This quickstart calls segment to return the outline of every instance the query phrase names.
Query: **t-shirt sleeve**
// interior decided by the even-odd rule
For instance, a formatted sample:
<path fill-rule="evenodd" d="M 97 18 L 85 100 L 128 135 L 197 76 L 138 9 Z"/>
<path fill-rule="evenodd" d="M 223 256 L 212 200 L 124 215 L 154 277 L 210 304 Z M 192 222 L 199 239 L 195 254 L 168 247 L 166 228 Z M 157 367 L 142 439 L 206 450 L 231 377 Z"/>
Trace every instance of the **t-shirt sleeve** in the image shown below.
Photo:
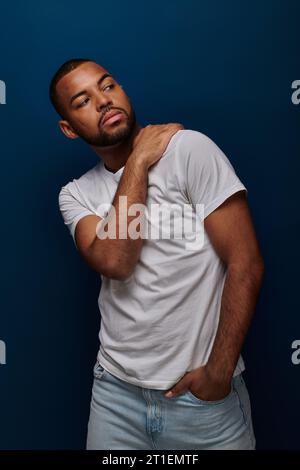
<path fill-rule="evenodd" d="M 81 201 L 75 190 L 72 191 L 67 185 L 61 188 L 58 198 L 59 206 L 60 211 L 63 218 L 64 223 L 68 228 L 73 239 L 76 247 L 77 248 L 75 237 L 75 232 L 76 226 L 80 219 L 88 215 L 98 215 L 89 209 L 85 206 L 83 201 Z"/>
<path fill-rule="evenodd" d="M 218 146 L 209 138 L 200 132 L 194 131 L 188 131 L 188 135 L 183 138 L 181 142 L 181 149 L 183 152 L 183 162 L 185 163 L 184 174 L 185 174 L 184 183 L 185 190 L 189 200 L 194 207 L 198 204 L 203 204 L 204 214 L 204 219 L 229 197 L 239 191 L 244 190 L 247 195 L 247 190 L 245 186 L 238 177 L 232 165 L 229 160 Z"/>

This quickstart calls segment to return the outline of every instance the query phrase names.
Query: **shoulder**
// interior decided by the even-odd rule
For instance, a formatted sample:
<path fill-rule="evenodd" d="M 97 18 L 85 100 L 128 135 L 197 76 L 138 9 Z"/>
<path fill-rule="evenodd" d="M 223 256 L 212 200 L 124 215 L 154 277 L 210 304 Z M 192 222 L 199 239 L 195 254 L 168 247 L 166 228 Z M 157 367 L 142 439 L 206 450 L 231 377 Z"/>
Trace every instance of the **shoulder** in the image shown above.
<path fill-rule="evenodd" d="M 209 137 L 203 133 L 193 130 L 182 130 L 180 139 L 178 139 L 178 147 L 180 151 L 181 161 L 188 165 L 189 163 L 206 167 L 206 168 L 210 168 L 218 166 L 225 167 L 229 166 L 232 170 L 233 168 L 231 161 L 219 146 Z"/>
<path fill-rule="evenodd" d="M 185 169 L 191 169 L 192 172 L 195 168 L 198 170 L 204 167 L 209 167 L 214 164 L 215 161 L 221 159 L 227 161 L 227 158 L 222 151 L 211 138 L 199 131 L 189 129 L 186 129 L 178 131 L 177 148 L 177 157 L 178 163 L 182 171 Z"/>
<path fill-rule="evenodd" d="M 103 165 L 102 161 L 101 161 L 78 178 L 74 178 L 70 181 L 61 187 L 59 193 L 58 197 L 60 201 L 66 197 L 73 197 L 77 199 L 81 199 L 83 194 L 87 191 L 91 191 L 94 185 L 96 185 L 101 173 L 101 169 Z"/>
<path fill-rule="evenodd" d="M 186 151 L 188 152 L 196 148 L 198 150 L 205 150 L 211 148 L 211 149 L 216 147 L 216 144 L 208 136 L 201 132 L 196 130 L 186 129 L 178 131 L 178 138 L 177 143 L 179 147 L 182 151 Z"/>

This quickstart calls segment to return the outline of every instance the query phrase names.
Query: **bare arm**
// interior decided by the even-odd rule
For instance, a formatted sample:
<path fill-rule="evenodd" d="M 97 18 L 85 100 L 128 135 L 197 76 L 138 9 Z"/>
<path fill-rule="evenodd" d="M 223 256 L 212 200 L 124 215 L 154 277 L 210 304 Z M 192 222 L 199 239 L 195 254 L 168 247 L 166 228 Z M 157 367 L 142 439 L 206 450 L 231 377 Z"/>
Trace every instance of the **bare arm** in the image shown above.
<path fill-rule="evenodd" d="M 76 241 L 80 254 L 92 268 L 108 277 L 120 280 L 126 279 L 132 272 L 139 258 L 143 241 L 141 237 L 134 239 L 128 235 L 128 227 L 130 223 L 136 216 L 125 215 L 120 203 L 120 196 L 127 196 L 127 209 L 133 204 L 145 204 L 147 195 L 148 177 L 149 168 L 160 159 L 170 139 L 182 126 L 178 124 L 171 124 L 167 125 L 150 125 L 141 130 L 133 150 L 127 161 L 110 210 L 105 220 L 116 221 L 116 238 L 99 238 L 96 233 L 97 229 L 101 231 L 101 225 L 105 221 L 97 216 L 85 216 L 78 222 L 75 233 Z M 119 237 L 119 219 L 120 215 L 125 223 L 126 233 Z"/>
<path fill-rule="evenodd" d="M 238 192 L 230 197 L 204 220 L 205 229 L 217 253 L 227 267 L 226 277 L 222 294 L 219 324 L 210 356 L 206 365 L 195 369 L 185 374 L 183 378 L 169 391 L 168 397 L 176 396 L 189 388 L 195 395 L 204 400 L 220 400 L 230 392 L 231 381 L 254 311 L 263 279 L 264 265 L 258 244 L 244 192 Z"/>
<path fill-rule="evenodd" d="M 145 163 L 137 160 L 132 154 L 127 161 L 114 198 L 112 203 L 112 207 L 105 220 L 116 224 L 116 238 L 111 238 L 99 239 L 96 233 L 97 229 L 99 234 L 99 222 L 104 220 L 96 216 L 88 216 L 80 220 L 76 229 L 76 241 L 79 251 L 83 257 L 91 267 L 108 277 L 123 280 L 128 276 L 138 260 L 142 245 L 143 238 L 131 239 L 127 234 L 125 239 L 119 238 L 119 215 L 124 216 L 124 213 L 120 212 L 120 196 L 127 196 L 127 207 L 134 203 L 145 203 L 147 192 L 148 169 Z M 127 216 L 127 220 L 123 219 L 126 223 L 126 229 L 134 216 Z"/>
<path fill-rule="evenodd" d="M 213 347 L 208 361 L 207 367 L 212 375 L 218 378 L 220 382 L 230 382 L 249 328 L 257 301 L 263 278 L 264 264 L 259 248 L 244 192 L 239 192 L 230 197 L 220 208 L 207 217 L 205 222 L 206 230 L 218 254 L 227 266 L 226 276 L 222 296 L 219 324 Z"/>

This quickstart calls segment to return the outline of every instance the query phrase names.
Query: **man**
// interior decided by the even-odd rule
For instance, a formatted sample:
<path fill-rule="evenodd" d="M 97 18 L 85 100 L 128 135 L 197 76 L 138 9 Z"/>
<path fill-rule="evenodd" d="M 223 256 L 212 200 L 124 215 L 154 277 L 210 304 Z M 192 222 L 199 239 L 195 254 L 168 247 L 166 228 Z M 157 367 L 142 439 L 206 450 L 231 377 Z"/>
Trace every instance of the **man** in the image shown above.
<path fill-rule="evenodd" d="M 200 132 L 184 129 L 178 124 L 139 127 L 132 105 L 122 88 L 105 68 L 90 60 L 74 59 L 62 65 L 53 78 L 50 87 L 51 100 L 61 117 L 60 128 L 68 138 L 82 137 L 101 158 L 99 163 L 85 174 L 62 187 L 59 196 L 60 210 L 79 252 L 89 265 L 101 275 L 102 283 L 99 298 L 99 308 L 101 313 L 100 348 L 95 367 L 87 441 L 87 449 L 255 449 L 255 444 L 248 393 L 242 375 L 245 366 L 240 354 L 253 314 L 262 282 L 264 267 L 246 199 L 246 189 L 237 176 L 230 162 L 217 145 Z M 171 207 L 175 204 L 176 208 L 188 207 L 187 215 L 177 210 L 174 215 L 176 235 L 161 233 L 170 223 L 170 210 L 152 216 L 152 207 Z M 182 220 L 187 228 L 181 237 L 177 230 Z M 147 235 L 145 228 L 154 229 Z"/>

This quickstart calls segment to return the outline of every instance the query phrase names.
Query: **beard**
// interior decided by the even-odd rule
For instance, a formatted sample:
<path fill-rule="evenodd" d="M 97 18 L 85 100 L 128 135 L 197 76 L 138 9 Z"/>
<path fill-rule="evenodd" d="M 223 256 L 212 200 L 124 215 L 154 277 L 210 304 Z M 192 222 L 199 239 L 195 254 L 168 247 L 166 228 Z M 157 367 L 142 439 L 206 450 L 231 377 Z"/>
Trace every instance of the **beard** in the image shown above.
<path fill-rule="evenodd" d="M 110 125 L 110 130 L 106 131 L 102 126 L 100 121 L 99 124 L 99 133 L 93 136 L 89 134 L 85 133 L 81 131 L 77 131 L 73 125 L 73 127 L 79 136 L 88 144 L 92 146 L 101 147 L 106 147 L 118 144 L 128 139 L 132 134 L 134 130 L 136 123 L 136 116 L 134 111 L 132 107 L 129 114 L 125 111 L 123 109 L 121 110 L 125 116 L 125 120 L 124 117 L 122 121 L 123 122 Z"/>

